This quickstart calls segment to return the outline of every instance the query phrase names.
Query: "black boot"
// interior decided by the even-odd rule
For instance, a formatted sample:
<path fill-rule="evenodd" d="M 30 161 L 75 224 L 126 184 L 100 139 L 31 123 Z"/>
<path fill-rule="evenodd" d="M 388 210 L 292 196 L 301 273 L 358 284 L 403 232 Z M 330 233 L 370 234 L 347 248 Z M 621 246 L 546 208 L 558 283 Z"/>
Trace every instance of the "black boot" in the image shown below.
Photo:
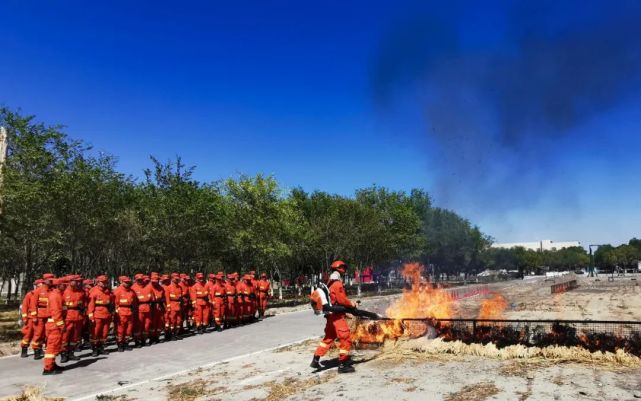
<path fill-rule="evenodd" d="M 35 350 L 34 351 L 34 360 L 38 360 L 44 358 L 44 354 L 42 349 L 37 349 Z"/>
<path fill-rule="evenodd" d="M 170 332 L 165 332 L 164 339 L 165 343 L 167 341 L 171 341 L 172 339 L 172 333 Z"/>
<path fill-rule="evenodd" d="M 62 373 L 62 371 L 57 370 L 53 369 L 55 370 L 43 370 L 42 375 L 54 375 Z"/>
<path fill-rule="evenodd" d="M 21 358 L 27 358 L 28 356 L 28 347 L 22 347 L 21 352 Z"/>
<path fill-rule="evenodd" d="M 125 350 L 124 344 L 120 343 L 118 345 L 117 351 L 120 352 L 124 352 Z"/>
<path fill-rule="evenodd" d="M 220 332 L 224 331 L 223 330 L 223 329 L 222 325 L 218 325 L 217 327 L 217 331 Z"/>
<path fill-rule="evenodd" d="M 135 348 L 142 348 L 142 346 L 143 346 L 141 341 L 140 340 L 136 340 L 135 343 Z"/>
<path fill-rule="evenodd" d="M 351 373 L 355 372 L 355 368 L 350 364 L 347 362 L 340 362 L 338 369 L 338 373 Z"/>
<path fill-rule="evenodd" d="M 102 343 L 99 347 L 99 353 L 102 355 L 106 355 L 110 352 L 105 349 L 105 345 L 103 344 Z"/>
<path fill-rule="evenodd" d="M 69 351 L 68 354 L 68 359 L 71 361 L 77 361 L 81 359 L 79 357 L 75 355 L 74 351 Z"/>
<path fill-rule="evenodd" d="M 321 367 L 320 362 L 319 364 L 320 358 L 319 356 L 314 356 L 312 361 L 310 365 L 311 368 L 316 369 L 320 369 Z"/>
<path fill-rule="evenodd" d="M 61 360 L 60 358 L 61 363 L 67 363 L 69 360 L 67 352 L 64 352 L 64 351 L 60 354 L 61 356 Z"/>
<path fill-rule="evenodd" d="M 99 355 L 99 350 L 97 345 L 93 345 L 92 348 L 92 352 L 91 356 L 96 357 Z"/>

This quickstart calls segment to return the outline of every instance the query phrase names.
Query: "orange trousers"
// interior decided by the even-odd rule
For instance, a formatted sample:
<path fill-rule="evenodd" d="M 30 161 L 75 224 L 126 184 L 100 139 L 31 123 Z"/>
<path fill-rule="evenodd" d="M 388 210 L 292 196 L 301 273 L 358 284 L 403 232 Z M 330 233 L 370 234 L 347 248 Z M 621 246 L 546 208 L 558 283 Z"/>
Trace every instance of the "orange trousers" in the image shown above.
<path fill-rule="evenodd" d="M 47 318 L 34 318 L 32 323 L 33 325 L 33 330 L 32 349 L 34 350 L 41 349 L 43 344 L 45 340 L 45 334 L 46 334 L 45 330 Z"/>
<path fill-rule="evenodd" d="M 34 330 L 33 319 L 26 319 L 23 326 L 21 330 L 21 332 L 23 336 L 21 342 L 21 347 L 25 348 L 29 346 L 34 336 Z"/>
<path fill-rule="evenodd" d="M 116 329 L 117 335 L 117 344 L 127 344 L 131 339 L 133 334 L 134 326 L 134 315 L 119 315 Z"/>
<path fill-rule="evenodd" d="M 238 319 L 238 315 L 237 306 L 238 306 L 236 297 L 228 297 L 228 300 L 226 309 L 225 314 L 226 312 L 226 320 L 231 321 L 236 321 Z"/>
<path fill-rule="evenodd" d="M 165 309 L 157 308 L 152 310 L 152 322 L 150 335 L 156 337 L 160 336 L 165 326 L 165 316 L 166 314 L 164 310 Z"/>
<path fill-rule="evenodd" d="M 216 325 L 220 326 L 222 323 L 225 317 L 225 304 L 223 298 L 219 297 L 215 297 L 212 306 L 212 311 L 214 322 L 215 320 Z"/>
<path fill-rule="evenodd" d="M 95 318 L 93 324 L 92 337 L 91 341 L 93 345 L 102 345 L 105 343 L 109 333 L 110 326 L 112 321 L 111 317 L 107 318 Z"/>
<path fill-rule="evenodd" d="M 262 293 L 262 291 L 259 295 L 258 300 L 258 309 L 263 315 L 267 308 L 268 302 L 268 294 L 266 293 Z"/>
<path fill-rule="evenodd" d="M 58 354 L 60 354 L 62 346 L 62 329 L 53 323 L 46 323 L 46 352 L 44 356 L 44 370 L 49 371 L 53 370 L 55 366 L 55 359 Z"/>
<path fill-rule="evenodd" d="M 77 347 L 80 342 L 82 333 L 84 320 L 75 320 L 71 321 L 65 321 L 65 330 L 62 336 L 62 343 L 63 351 L 74 351 Z"/>
<path fill-rule="evenodd" d="M 343 314 L 329 314 L 326 318 L 327 320 L 325 328 L 325 336 L 317 348 L 314 354 L 316 356 L 322 357 L 326 354 L 337 338 L 339 341 L 339 361 L 344 361 L 349 360 L 349 353 L 351 349 L 351 337 L 349 328 Z"/>
<path fill-rule="evenodd" d="M 149 335 L 152 323 L 151 311 L 138 311 L 138 317 L 134 324 L 134 335 L 136 339 L 141 340 L 145 340 Z"/>
<path fill-rule="evenodd" d="M 193 316 L 196 326 L 208 326 L 210 318 L 210 305 L 202 305 L 194 304 L 193 307 Z"/>
<path fill-rule="evenodd" d="M 168 318 L 167 321 L 169 330 L 175 334 L 179 332 L 182 327 L 183 323 L 182 316 L 182 311 L 180 310 L 176 311 L 172 310 L 170 310 L 168 314 Z"/>

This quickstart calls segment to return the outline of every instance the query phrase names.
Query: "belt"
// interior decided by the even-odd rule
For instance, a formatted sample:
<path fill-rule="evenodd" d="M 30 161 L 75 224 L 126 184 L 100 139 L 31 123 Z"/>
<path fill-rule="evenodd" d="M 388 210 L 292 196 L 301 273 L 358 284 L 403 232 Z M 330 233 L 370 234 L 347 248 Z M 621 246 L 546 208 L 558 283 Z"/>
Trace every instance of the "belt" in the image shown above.
<path fill-rule="evenodd" d="M 146 304 L 151 304 L 151 301 L 148 301 L 144 302 L 139 302 L 139 305 Z"/>
<path fill-rule="evenodd" d="M 259 292 L 263 293 L 267 293 L 270 291 L 266 290 L 259 290 Z"/>
<path fill-rule="evenodd" d="M 132 308 L 132 305 L 118 305 L 119 308 Z"/>
<path fill-rule="evenodd" d="M 69 310 L 80 310 L 83 308 L 79 307 L 66 307 L 68 311 Z"/>
<path fill-rule="evenodd" d="M 96 309 L 98 307 L 109 308 L 110 304 L 97 304 L 95 305 Z"/>

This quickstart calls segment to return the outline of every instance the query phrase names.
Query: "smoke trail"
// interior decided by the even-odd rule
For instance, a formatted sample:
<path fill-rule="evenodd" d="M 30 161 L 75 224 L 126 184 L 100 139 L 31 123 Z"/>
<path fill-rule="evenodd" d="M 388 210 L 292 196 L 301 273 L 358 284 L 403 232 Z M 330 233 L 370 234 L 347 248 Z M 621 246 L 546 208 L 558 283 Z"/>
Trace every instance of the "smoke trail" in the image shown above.
<path fill-rule="evenodd" d="M 422 93 L 428 134 L 439 147 L 431 153 L 438 170 L 436 196 L 459 207 L 495 211 L 528 206 L 545 196 L 566 202 L 572 200 L 571 191 L 555 190 L 561 186 L 571 188 L 572 176 L 559 161 L 582 140 L 575 132 L 594 117 L 615 107 L 640 92 L 641 81 L 641 3 L 621 1 L 606 5 L 568 2 L 548 3 L 537 2 L 535 7 L 518 6 L 505 11 L 506 31 L 504 42 L 500 47 L 467 46 L 454 22 L 445 17 L 437 21 L 433 16 L 406 21 L 382 40 L 380 51 L 374 65 L 373 84 L 376 97 L 380 104 L 389 103 L 400 90 L 409 87 Z"/>

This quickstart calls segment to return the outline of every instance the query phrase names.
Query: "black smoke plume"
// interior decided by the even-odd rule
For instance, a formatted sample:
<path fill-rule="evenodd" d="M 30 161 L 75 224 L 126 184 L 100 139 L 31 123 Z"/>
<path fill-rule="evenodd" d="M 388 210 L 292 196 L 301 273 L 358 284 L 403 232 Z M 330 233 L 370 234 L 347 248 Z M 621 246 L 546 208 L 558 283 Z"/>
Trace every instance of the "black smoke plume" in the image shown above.
<path fill-rule="evenodd" d="M 386 106 L 405 91 L 417 93 L 426 117 L 426 131 L 435 147 L 429 152 L 437 168 L 437 199 L 468 212 L 498 212 L 508 209 L 526 207 L 545 198 L 566 202 L 573 201 L 573 168 L 565 163 L 565 157 L 585 141 L 578 132 L 595 117 L 614 108 L 640 93 L 641 87 L 641 2 L 539 2 L 509 2 L 503 16 L 507 27 L 501 46 L 469 46 L 462 40 L 454 12 L 443 15 L 426 14 L 405 20 L 382 39 L 373 70 L 374 94 L 379 105 Z M 595 144 L 594 154 L 597 158 L 602 145 L 616 139 L 617 129 L 613 126 L 611 131 L 600 133 L 600 145 Z M 484 7 L 484 1 L 457 6 Z"/>

